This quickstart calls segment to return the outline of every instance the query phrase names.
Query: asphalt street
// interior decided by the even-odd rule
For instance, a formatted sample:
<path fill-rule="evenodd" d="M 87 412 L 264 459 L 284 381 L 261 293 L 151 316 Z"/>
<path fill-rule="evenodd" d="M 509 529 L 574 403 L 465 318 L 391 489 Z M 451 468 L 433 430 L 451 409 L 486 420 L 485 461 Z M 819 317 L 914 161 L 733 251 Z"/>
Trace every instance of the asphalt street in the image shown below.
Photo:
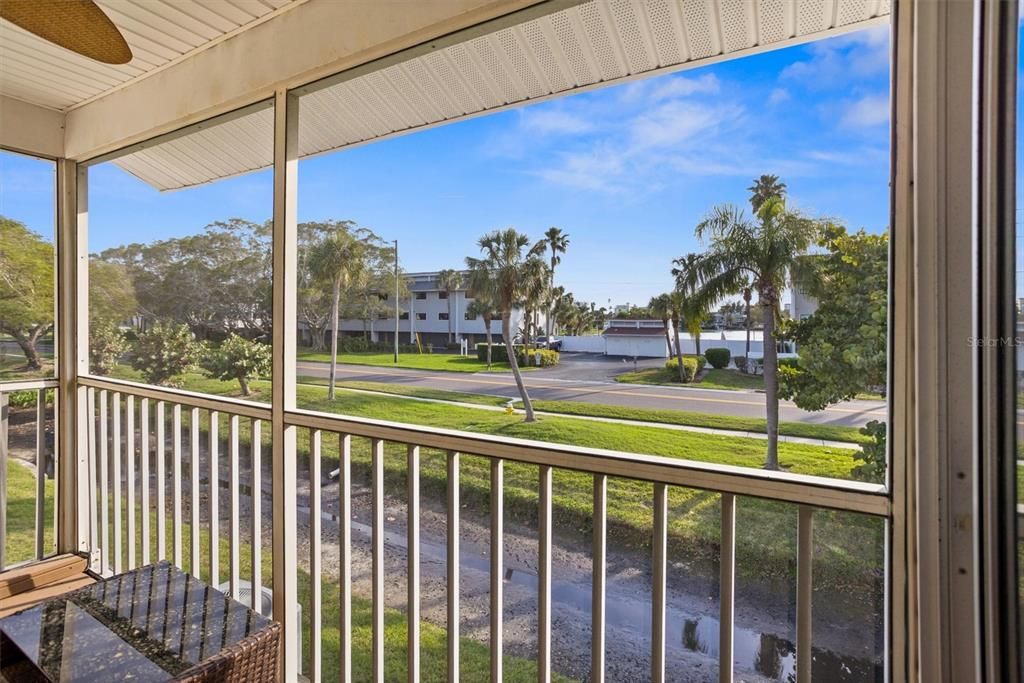
<path fill-rule="evenodd" d="M 612 378 L 615 373 L 633 369 L 631 361 L 626 368 L 620 361 L 589 357 L 565 362 L 555 370 L 535 370 L 522 375 L 532 399 L 561 400 L 640 408 L 670 409 L 746 417 L 765 417 L 764 395 L 757 392 L 699 389 L 695 388 L 616 383 Z M 511 373 L 462 373 L 355 365 L 339 365 L 336 376 L 340 380 L 368 381 L 517 398 L 518 393 Z M 856 400 L 837 404 L 819 412 L 806 412 L 786 400 L 780 403 L 780 420 L 785 421 L 860 427 L 870 421 L 887 419 L 885 401 Z M 297 375 L 322 378 L 329 377 L 329 365 L 325 363 L 301 361 L 297 364 Z"/>

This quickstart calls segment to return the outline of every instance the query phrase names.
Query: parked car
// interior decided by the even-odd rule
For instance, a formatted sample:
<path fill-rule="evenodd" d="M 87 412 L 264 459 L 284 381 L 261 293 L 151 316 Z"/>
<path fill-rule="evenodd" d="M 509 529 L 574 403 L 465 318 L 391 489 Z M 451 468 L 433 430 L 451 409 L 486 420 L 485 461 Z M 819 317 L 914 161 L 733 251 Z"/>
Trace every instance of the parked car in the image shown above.
<path fill-rule="evenodd" d="M 545 336 L 540 336 L 536 338 L 536 345 L 540 348 L 546 348 L 555 351 L 561 351 L 562 342 L 563 341 L 555 338 L 549 338 Z"/>

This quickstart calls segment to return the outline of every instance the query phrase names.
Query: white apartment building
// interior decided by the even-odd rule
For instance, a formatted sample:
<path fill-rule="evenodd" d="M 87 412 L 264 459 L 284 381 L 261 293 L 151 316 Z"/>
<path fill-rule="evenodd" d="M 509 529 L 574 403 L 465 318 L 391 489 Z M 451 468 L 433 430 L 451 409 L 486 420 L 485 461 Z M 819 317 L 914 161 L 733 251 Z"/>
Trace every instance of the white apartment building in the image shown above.
<path fill-rule="evenodd" d="M 404 274 L 410 297 L 404 297 L 398 302 L 399 316 L 398 327 L 400 343 L 415 343 L 417 333 L 422 343 L 440 347 L 448 342 L 450 328 L 454 341 L 465 339 L 471 344 L 486 341 L 486 332 L 482 318 L 471 316 L 467 311 L 474 298 L 466 287 L 469 271 L 461 271 L 463 285 L 449 294 L 439 286 L 439 271 Z M 392 341 L 395 328 L 393 293 L 382 293 L 381 297 L 390 303 L 388 312 L 379 314 L 375 320 L 368 321 L 372 341 Z M 367 323 L 360 319 L 342 318 L 339 328 L 342 335 L 363 334 Z M 511 323 L 514 335 L 522 330 L 524 311 L 518 308 L 513 310 Z M 501 329 L 500 317 L 492 321 L 491 329 L 495 343 L 500 343 Z M 546 317 L 541 311 L 534 316 L 535 330 L 544 327 Z"/>

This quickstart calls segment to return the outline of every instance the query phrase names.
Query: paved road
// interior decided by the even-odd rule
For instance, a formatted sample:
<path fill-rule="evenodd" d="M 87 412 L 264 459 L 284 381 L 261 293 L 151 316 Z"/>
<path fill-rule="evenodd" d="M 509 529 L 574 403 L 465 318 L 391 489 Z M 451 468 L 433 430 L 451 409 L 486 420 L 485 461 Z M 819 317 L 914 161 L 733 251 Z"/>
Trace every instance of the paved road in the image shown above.
<path fill-rule="evenodd" d="M 595 370 L 578 374 L 594 379 L 570 379 L 566 376 L 573 361 L 560 367 L 557 373 L 541 370 L 524 373 L 524 380 L 532 398 L 548 400 L 563 400 L 641 408 L 661 408 L 748 417 L 765 417 L 764 395 L 759 393 L 616 383 L 607 378 L 598 379 Z M 391 383 L 435 389 L 485 394 L 514 398 L 519 395 L 511 374 L 496 373 L 488 374 L 458 373 L 353 365 L 339 365 L 337 379 Z M 885 402 L 857 400 L 835 405 L 822 412 L 807 412 L 784 400 L 779 408 L 782 421 L 851 426 L 861 426 L 872 420 L 886 420 Z M 300 376 L 329 377 L 329 367 L 326 363 L 299 361 L 296 368 Z M 614 360 L 608 369 L 622 372 L 621 362 Z"/>

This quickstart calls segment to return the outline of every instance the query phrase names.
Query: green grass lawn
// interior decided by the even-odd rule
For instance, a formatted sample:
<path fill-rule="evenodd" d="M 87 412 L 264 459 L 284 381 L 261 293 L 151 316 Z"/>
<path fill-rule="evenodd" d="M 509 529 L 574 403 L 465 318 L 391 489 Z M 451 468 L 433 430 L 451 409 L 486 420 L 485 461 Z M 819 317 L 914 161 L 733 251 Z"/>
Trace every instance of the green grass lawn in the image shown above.
<path fill-rule="evenodd" d="M 473 432 L 758 468 L 763 464 L 765 444 L 763 440 L 579 420 L 568 417 L 546 417 L 534 423 L 524 423 L 521 415 L 342 391 L 334 402 L 328 401 L 323 387 L 301 385 L 296 392 L 300 408 Z M 822 510 L 817 513 L 818 545 L 815 579 L 822 585 L 874 585 L 881 562 L 883 531 L 879 520 Z M 796 537 L 796 506 L 750 498 L 740 502 L 737 557 L 739 573 L 757 579 L 786 578 L 792 576 Z M 681 560 L 714 562 L 717 558 L 720 528 L 718 494 L 674 486 L 670 491 L 670 544 Z M 608 505 L 609 535 L 613 542 L 647 551 L 652 525 L 652 484 L 628 479 L 609 480 Z M 557 522 L 586 536 L 592 523 L 592 478 L 589 474 L 557 469 L 554 476 L 554 514 Z M 782 466 L 792 472 L 848 479 L 854 462 L 851 450 L 787 443 L 778 445 Z M 506 467 L 505 503 L 508 515 L 526 523 L 536 522 L 537 466 L 509 462 Z M 466 456 L 462 466 L 462 502 L 484 516 L 489 507 L 489 467 L 487 459 Z M 424 448 L 422 480 L 424 494 L 443 500 L 446 485 L 445 454 Z M 388 490 L 397 497 L 405 496 L 405 446 L 387 443 L 386 476 Z M 189 390 L 222 395 L 238 395 L 238 385 L 190 375 L 184 385 Z M 370 460 L 369 440 L 353 440 L 353 465 L 357 473 L 368 476 Z M 337 441 L 326 437 L 323 450 L 324 469 L 333 468 L 337 458 Z M 302 463 L 308 459 L 309 433 L 300 429 L 298 443 Z M 254 382 L 258 400 L 269 384 Z M 243 442 L 247 437 L 248 421 L 242 420 Z M 269 447 L 269 429 L 263 429 L 264 439 Z"/>
<path fill-rule="evenodd" d="M 4 539 L 5 561 L 8 565 L 35 558 L 35 517 L 36 479 L 32 470 L 12 458 L 7 461 L 7 533 Z M 44 552 L 48 555 L 53 543 L 53 480 L 45 480 L 44 533 Z"/>
<path fill-rule="evenodd" d="M 617 382 L 638 384 L 657 385 L 671 385 L 710 389 L 733 390 L 758 390 L 763 389 L 763 378 L 739 372 L 735 370 L 708 368 L 701 379 L 684 385 L 679 382 L 678 373 L 663 367 L 658 367 L 620 374 L 614 377 Z"/>
<path fill-rule="evenodd" d="M 471 373 L 488 371 L 486 362 L 478 360 L 475 355 L 465 357 L 452 353 L 419 354 L 413 353 L 404 353 L 399 355 L 399 362 L 395 365 L 393 353 L 364 352 L 338 353 L 338 363 L 349 364 L 395 367 L 439 371 Z M 332 360 L 329 352 L 302 351 L 297 354 L 297 359 L 301 361 L 315 361 L 328 363 Z M 510 370 L 508 363 L 493 363 L 490 372 L 505 372 Z"/>
<path fill-rule="evenodd" d="M 717 415 L 680 410 L 635 408 L 582 402 L 534 400 L 534 406 L 538 411 L 571 415 L 597 417 L 700 427 L 704 428 L 764 433 L 767 429 L 765 419 Z M 499 407 L 508 404 L 508 398 L 481 394 L 467 393 L 388 383 L 354 380 L 339 380 L 338 386 L 403 396 Z M 853 427 L 849 427 L 792 422 L 781 422 L 779 429 L 781 435 L 856 443 L 864 443 L 870 440 Z M 326 384 L 326 379 L 302 377 L 300 383 L 318 385 Z"/>

